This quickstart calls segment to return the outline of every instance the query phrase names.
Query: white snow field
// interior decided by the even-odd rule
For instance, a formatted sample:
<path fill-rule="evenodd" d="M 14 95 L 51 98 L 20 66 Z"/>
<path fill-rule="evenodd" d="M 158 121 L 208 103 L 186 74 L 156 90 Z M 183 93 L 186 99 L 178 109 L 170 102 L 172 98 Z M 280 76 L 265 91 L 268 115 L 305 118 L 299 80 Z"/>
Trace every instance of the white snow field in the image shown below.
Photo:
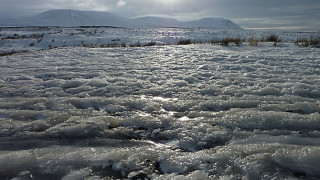
<path fill-rule="evenodd" d="M 320 48 L 304 48 L 285 42 L 276 47 L 269 43 L 262 43 L 255 47 L 246 45 L 236 46 L 226 46 L 203 44 L 142 47 L 106 48 L 71 47 L 59 48 L 0 56 L 0 179 L 53 179 L 218 179 L 320 179 Z"/>
<path fill-rule="evenodd" d="M 176 45 L 182 40 L 189 40 L 193 43 L 209 43 L 212 41 L 219 41 L 226 38 L 239 38 L 246 41 L 250 38 L 254 38 L 258 39 L 265 38 L 272 35 L 276 35 L 283 42 L 279 42 L 279 46 L 285 46 L 285 43 L 293 43 L 297 40 L 308 40 L 311 38 L 320 38 L 320 32 L 270 32 L 239 30 L 233 30 L 205 28 L 150 28 L 144 27 L 140 29 L 134 28 L 125 28 L 102 26 L 63 27 L 56 27 L 52 26 L 50 27 L 0 27 L 0 54 L 33 51 L 63 47 L 106 47 L 137 46 L 160 45 Z"/>

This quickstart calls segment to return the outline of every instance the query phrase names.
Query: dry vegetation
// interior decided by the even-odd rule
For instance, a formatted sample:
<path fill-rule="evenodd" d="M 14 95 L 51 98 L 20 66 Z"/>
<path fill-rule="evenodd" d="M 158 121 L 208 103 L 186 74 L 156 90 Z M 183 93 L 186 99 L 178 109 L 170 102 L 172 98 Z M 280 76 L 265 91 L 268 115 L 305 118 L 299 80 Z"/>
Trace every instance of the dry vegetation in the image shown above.
<path fill-rule="evenodd" d="M 320 38 L 310 37 L 309 39 L 305 38 L 299 39 L 299 38 L 294 42 L 295 44 L 303 47 L 307 47 L 311 46 L 315 47 L 316 46 L 320 46 Z"/>

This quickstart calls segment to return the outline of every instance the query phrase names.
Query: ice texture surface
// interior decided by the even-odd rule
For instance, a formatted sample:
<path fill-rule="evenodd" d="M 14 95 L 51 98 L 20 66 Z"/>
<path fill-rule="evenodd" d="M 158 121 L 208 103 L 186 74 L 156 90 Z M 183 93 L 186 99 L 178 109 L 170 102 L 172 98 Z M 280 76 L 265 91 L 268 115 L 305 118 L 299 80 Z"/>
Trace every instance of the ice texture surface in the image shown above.
<path fill-rule="evenodd" d="M 320 50 L 316 48 L 302 48 L 292 45 L 281 47 L 242 47 L 210 45 L 190 45 L 186 46 L 165 46 L 130 48 L 62 48 L 0 57 L 0 179 L 102 179 L 106 177 L 124 179 L 319 179 L 320 177 Z"/>

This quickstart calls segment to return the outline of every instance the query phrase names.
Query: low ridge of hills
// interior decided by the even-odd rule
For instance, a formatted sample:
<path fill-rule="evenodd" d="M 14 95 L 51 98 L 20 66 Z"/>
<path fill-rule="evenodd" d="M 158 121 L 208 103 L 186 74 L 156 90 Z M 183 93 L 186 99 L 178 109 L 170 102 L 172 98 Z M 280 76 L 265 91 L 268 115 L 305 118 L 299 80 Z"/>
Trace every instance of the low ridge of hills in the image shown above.
<path fill-rule="evenodd" d="M 233 29 L 238 30 L 242 28 L 230 20 L 222 18 L 204 18 L 199 20 L 184 22 L 179 21 L 175 19 L 170 18 L 152 17 L 144 17 L 136 18 L 132 19 L 119 16 L 107 12 L 85 11 L 64 9 L 62 10 L 51 10 L 32 16 L 18 19 L 4 20 L 0 22 L 1 25 L 14 26 L 57 26 L 66 27 L 89 26 L 102 26 L 125 27 L 134 27 L 138 28 L 145 27 L 171 27 L 194 28 L 206 28 L 229 29 Z"/>

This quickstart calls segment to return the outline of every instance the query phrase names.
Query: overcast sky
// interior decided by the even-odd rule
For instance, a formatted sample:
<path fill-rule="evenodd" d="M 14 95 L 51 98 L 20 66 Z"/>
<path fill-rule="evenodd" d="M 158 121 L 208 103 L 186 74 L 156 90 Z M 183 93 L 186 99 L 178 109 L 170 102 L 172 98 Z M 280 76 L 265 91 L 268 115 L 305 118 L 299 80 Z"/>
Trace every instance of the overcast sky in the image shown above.
<path fill-rule="evenodd" d="M 222 17 L 227 18 L 235 22 L 245 28 L 266 28 L 287 29 L 320 30 L 320 0 L 0 0 L 0 19 L 22 17 L 32 15 L 53 9 L 72 9 L 79 10 L 100 11 L 109 12 L 126 17 L 153 16 L 171 17 L 181 20 L 189 20 L 198 19 L 204 17 Z"/>

